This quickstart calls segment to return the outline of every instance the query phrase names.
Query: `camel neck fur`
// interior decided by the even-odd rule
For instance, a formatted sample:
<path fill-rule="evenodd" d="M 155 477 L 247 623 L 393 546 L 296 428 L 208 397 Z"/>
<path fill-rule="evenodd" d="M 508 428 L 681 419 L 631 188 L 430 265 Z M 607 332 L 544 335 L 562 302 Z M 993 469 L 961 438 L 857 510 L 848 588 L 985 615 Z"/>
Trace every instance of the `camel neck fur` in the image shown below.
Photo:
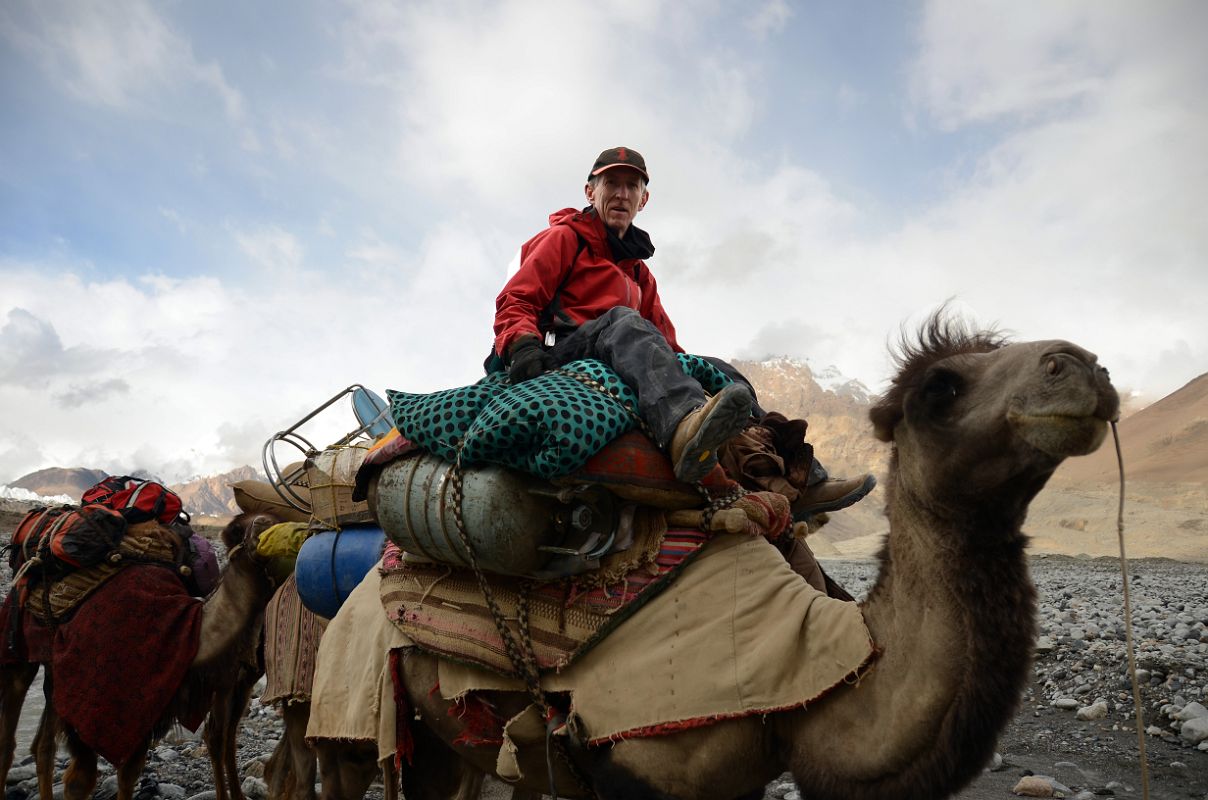
<path fill-rule="evenodd" d="M 272 586 L 263 568 L 254 561 L 243 544 L 230 551 L 227 568 L 223 572 L 221 582 L 204 604 L 199 650 L 192 664 L 193 669 L 208 667 L 214 661 L 224 658 L 232 649 L 245 639 L 248 631 L 261 621 L 264 608 L 271 596 Z"/>
<path fill-rule="evenodd" d="M 1018 529 L 1033 491 L 1024 491 L 1008 508 L 972 509 L 967 513 L 929 509 L 897 487 L 891 487 L 888 511 L 892 530 L 882 555 L 882 573 L 861 609 L 881 655 L 856 686 L 792 716 L 787 734 L 793 772 L 814 798 L 897 798 L 945 796 L 953 782 L 980 771 L 992 754 L 995 733 L 1015 709 L 1026 679 L 1035 627 L 1035 592 L 1027 573 L 1024 538 Z"/>

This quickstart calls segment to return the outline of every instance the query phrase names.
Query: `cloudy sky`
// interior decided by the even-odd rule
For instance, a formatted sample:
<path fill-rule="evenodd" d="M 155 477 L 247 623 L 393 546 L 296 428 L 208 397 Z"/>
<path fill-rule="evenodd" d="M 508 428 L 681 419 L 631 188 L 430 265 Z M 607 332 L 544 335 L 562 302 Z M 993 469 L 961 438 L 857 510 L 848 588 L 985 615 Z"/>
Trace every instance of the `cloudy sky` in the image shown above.
<path fill-rule="evenodd" d="M 1098 353 L 1120 386 L 1157 399 L 1208 370 L 1208 47 L 1208 4 L 1197 2 L 759 2 L 624 0 L 613 2 L 314 0 L 108 3 L 11 0 L 0 13 L 0 484 L 46 465 L 148 470 L 172 480 L 258 462 L 262 442 L 346 385 L 429 391 L 475 381 L 491 341 L 492 303 L 518 244 L 546 225 L 549 211 L 583 204 L 582 179 L 599 150 L 622 144 L 642 151 L 652 171 L 651 202 L 638 220 L 658 246 L 651 264 L 682 342 L 690 351 L 742 358 L 790 355 L 882 387 L 890 372 L 886 343 L 945 300 L 981 323 L 996 323 L 1023 338 L 1069 338 Z M 347 430 L 342 406 L 327 425 Z"/>

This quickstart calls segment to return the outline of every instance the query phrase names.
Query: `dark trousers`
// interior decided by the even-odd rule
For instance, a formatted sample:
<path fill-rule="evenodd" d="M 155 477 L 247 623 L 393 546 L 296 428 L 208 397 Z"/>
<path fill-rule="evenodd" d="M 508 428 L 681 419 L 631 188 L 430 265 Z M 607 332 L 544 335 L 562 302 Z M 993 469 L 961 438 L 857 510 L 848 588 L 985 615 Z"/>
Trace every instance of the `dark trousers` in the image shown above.
<path fill-rule="evenodd" d="M 639 412 L 655 434 L 657 444 L 666 450 L 679 422 L 689 413 L 705 403 L 707 397 L 699 383 L 684 373 L 674 351 L 658 328 L 628 307 L 615 307 L 596 319 L 587 322 L 570 332 L 558 335 L 554 345 L 547 351 L 555 368 L 582 358 L 598 359 L 608 364 L 637 395 Z M 746 386 L 754 399 L 757 393 L 747 378 L 726 361 L 714 357 L 702 356 L 733 380 Z M 811 468 L 810 485 L 826 478 L 826 470 L 815 460 Z M 765 414 L 756 401 L 751 412 L 758 418 Z"/>
<path fill-rule="evenodd" d="M 560 334 L 548 352 L 556 368 L 581 358 L 592 358 L 606 362 L 637 395 L 639 412 L 651 428 L 660 447 L 667 448 L 679 422 L 689 413 L 705 403 L 706 395 L 700 384 L 683 372 L 675 352 L 658 329 L 631 308 L 616 307 L 566 334 Z"/>

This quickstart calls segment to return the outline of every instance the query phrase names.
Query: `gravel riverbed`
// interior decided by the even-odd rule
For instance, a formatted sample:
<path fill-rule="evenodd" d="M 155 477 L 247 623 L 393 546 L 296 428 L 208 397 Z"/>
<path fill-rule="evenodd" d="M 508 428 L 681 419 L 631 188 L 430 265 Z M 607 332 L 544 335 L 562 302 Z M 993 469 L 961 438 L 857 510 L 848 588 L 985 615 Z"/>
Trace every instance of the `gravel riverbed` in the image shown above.
<path fill-rule="evenodd" d="M 1094 796 L 1142 797 L 1141 769 L 1125 643 L 1120 566 L 1115 560 L 1036 555 L 1030 562 L 1040 596 L 1040 627 L 1034 673 L 1018 713 L 1000 738 L 996 756 L 981 777 L 957 796 L 966 800 L 1009 798 L 1018 789 L 1088 800 Z M 1208 799 L 1208 608 L 1208 565 L 1145 559 L 1129 564 L 1136 659 L 1141 690 L 1150 797 Z M 214 797 L 206 749 L 195 734 L 176 730 L 152 750 L 137 797 L 203 800 Z M 254 701 L 242 727 L 239 756 L 246 794 L 254 800 L 264 796 L 263 764 L 282 733 L 278 713 Z M 871 588 L 877 568 L 871 560 L 825 559 L 825 569 L 859 599 Z M 6 790 L 6 800 L 24 800 L 37 795 L 31 759 L 26 757 L 30 730 L 27 725 Z M 765 799 L 799 800 L 800 794 L 787 774 L 768 786 Z M 107 800 L 114 794 L 113 770 L 102 762 L 102 782 L 95 796 Z M 39 693 L 32 689 L 24 717 L 36 721 Z M 490 784 L 483 796 L 508 797 L 503 785 Z M 369 797 L 381 798 L 381 787 L 372 788 Z"/>

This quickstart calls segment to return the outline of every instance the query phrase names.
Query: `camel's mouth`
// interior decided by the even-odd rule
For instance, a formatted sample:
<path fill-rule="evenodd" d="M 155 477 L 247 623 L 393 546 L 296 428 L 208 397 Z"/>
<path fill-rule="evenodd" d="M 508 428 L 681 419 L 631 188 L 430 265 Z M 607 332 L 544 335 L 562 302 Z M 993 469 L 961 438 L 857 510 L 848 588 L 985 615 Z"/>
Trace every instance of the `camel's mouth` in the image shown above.
<path fill-rule="evenodd" d="M 1046 453 L 1059 458 L 1089 454 L 1098 448 L 1106 437 L 1107 423 L 1098 417 L 1089 415 L 1077 416 L 1054 414 L 1029 414 L 1016 412 L 1009 414 L 1008 419 L 1020 436 L 1034 447 Z"/>

